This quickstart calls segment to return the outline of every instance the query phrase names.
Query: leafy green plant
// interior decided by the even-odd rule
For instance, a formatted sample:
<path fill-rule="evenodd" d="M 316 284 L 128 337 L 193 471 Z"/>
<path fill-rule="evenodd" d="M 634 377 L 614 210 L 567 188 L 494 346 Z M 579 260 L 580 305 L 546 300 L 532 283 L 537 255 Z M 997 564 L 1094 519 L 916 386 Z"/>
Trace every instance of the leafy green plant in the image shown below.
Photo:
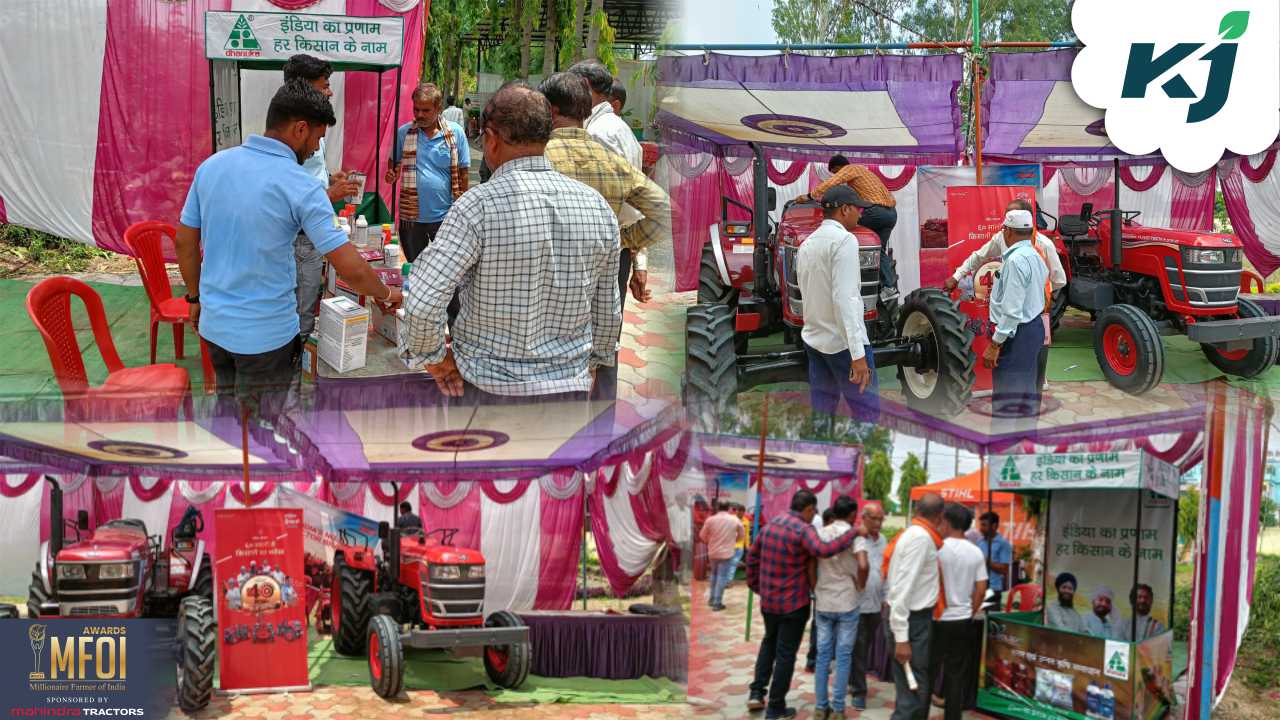
<path fill-rule="evenodd" d="M 59 274 L 81 272 L 89 269 L 94 260 L 110 257 L 110 252 L 78 242 L 32 229 L 10 224 L 0 225 L 0 277 L 10 277 L 27 274 Z"/>
<path fill-rule="evenodd" d="M 927 484 L 928 477 L 918 456 L 909 452 L 900 469 L 900 473 L 898 497 L 899 507 L 905 511 L 910 505 L 911 490 L 915 487 Z"/>
<path fill-rule="evenodd" d="M 892 484 L 893 470 L 888 455 L 882 451 L 874 451 L 870 455 L 864 471 L 864 482 L 863 486 L 864 496 L 868 499 L 887 502 L 891 500 L 890 496 Z"/>

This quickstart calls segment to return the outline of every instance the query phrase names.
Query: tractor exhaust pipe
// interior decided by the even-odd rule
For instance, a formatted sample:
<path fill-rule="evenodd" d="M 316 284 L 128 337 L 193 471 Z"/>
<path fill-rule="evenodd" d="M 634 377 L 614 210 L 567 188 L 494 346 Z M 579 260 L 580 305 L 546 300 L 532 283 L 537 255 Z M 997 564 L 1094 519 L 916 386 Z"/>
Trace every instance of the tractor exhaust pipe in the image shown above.
<path fill-rule="evenodd" d="M 767 239 L 768 235 L 768 173 L 764 151 L 758 144 L 752 143 L 750 146 L 754 154 L 753 165 L 753 226 L 755 238 L 753 254 L 754 292 L 757 297 L 766 297 L 769 288 L 768 255 Z"/>
<path fill-rule="evenodd" d="M 388 560 L 390 573 L 393 578 L 398 577 L 400 570 L 400 535 L 397 525 L 393 524 L 389 529 L 387 539 L 386 556 Z M 398 489 L 398 483 L 393 481 L 392 485 L 393 491 L 393 515 L 398 516 L 400 503 Z"/>
<path fill-rule="evenodd" d="M 51 521 L 49 547 L 51 557 L 56 559 L 65 542 L 65 524 L 63 514 L 63 493 L 58 482 L 51 476 L 47 475 L 43 478 L 50 484 L 49 496 Z"/>
<path fill-rule="evenodd" d="M 1113 269 L 1120 269 L 1122 262 L 1122 241 L 1123 213 L 1120 202 L 1120 188 L 1122 181 L 1120 175 L 1120 161 L 1117 157 L 1113 162 L 1113 208 L 1110 216 L 1111 242 L 1111 262 Z"/>

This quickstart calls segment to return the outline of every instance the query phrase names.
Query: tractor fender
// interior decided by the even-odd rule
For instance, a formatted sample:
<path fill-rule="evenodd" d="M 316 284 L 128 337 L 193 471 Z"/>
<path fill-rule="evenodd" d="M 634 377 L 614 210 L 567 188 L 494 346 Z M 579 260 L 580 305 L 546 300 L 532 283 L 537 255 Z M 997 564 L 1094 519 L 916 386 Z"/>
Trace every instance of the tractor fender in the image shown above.
<path fill-rule="evenodd" d="M 187 592 L 193 590 L 198 577 L 201 565 L 205 552 L 205 544 L 203 540 L 198 540 L 197 543 L 191 566 L 192 569 L 187 584 Z"/>
<path fill-rule="evenodd" d="M 720 239 L 719 229 L 719 225 L 714 223 L 709 226 L 709 240 L 720 276 L 720 278 L 725 287 L 731 286 L 731 280 Z"/>
<path fill-rule="evenodd" d="M 335 554 L 335 562 L 338 555 L 342 556 L 350 568 L 371 572 L 376 572 L 376 559 L 374 554 L 371 550 L 347 548 Z"/>
<path fill-rule="evenodd" d="M 45 591 L 51 596 L 53 595 L 53 590 L 51 582 L 52 572 L 52 560 L 49 549 L 49 542 L 45 541 L 41 543 L 39 554 L 40 574 L 42 583 Z"/>

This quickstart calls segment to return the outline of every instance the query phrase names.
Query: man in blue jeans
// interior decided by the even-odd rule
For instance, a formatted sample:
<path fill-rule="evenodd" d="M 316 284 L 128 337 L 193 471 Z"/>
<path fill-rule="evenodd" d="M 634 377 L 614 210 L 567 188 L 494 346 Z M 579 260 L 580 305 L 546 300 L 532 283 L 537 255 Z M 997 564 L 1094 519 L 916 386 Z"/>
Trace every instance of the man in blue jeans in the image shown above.
<path fill-rule="evenodd" d="M 853 650 L 860 618 L 858 609 L 862 587 L 858 583 L 858 565 L 852 547 L 834 556 L 818 560 L 818 572 L 815 594 L 817 658 L 815 672 L 816 698 L 815 720 L 843 718 Z M 856 510 L 856 502 L 846 496 L 840 496 L 831 508 L 832 522 L 818 531 L 822 541 L 829 541 L 851 530 L 850 520 Z M 835 664 L 834 683 L 831 683 L 830 671 L 833 660 Z M 828 687 L 834 685 L 835 691 L 829 695 Z"/>
<path fill-rule="evenodd" d="M 859 222 L 859 209 L 868 203 L 847 186 L 841 185 L 828 190 L 822 198 L 824 221 L 802 244 L 797 257 L 797 276 L 804 304 L 804 326 L 802 333 L 807 355 L 812 408 L 817 417 L 829 421 L 837 411 L 841 396 L 845 399 L 855 420 L 874 423 L 879 413 L 878 386 L 872 352 L 864 320 L 864 305 L 861 293 L 859 243 L 851 231 Z"/>
<path fill-rule="evenodd" d="M 733 559 L 735 547 L 744 535 L 744 529 L 739 519 L 731 512 L 730 503 L 722 499 L 717 502 L 717 513 L 704 523 L 699 535 L 699 540 L 707 546 L 708 557 L 711 563 L 709 607 L 714 611 L 724 610 L 723 593 L 732 578 L 735 566 Z"/>

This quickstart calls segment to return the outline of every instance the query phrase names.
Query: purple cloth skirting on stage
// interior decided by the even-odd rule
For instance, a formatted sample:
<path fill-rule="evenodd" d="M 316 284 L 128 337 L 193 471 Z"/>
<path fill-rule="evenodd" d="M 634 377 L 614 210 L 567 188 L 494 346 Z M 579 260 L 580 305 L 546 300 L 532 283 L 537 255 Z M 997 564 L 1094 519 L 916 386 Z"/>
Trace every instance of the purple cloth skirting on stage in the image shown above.
<path fill-rule="evenodd" d="M 599 613 L 554 613 L 530 612 L 519 614 L 529 627 L 532 652 L 531 674 L 547 677 L 567 677 L 582 676 L 607 679 L 632 679 L 642 677 L 666 677 L 678 682 L 687 680 L 688 645 L 686 624 L 681 616 L 612 615 Z"/>

